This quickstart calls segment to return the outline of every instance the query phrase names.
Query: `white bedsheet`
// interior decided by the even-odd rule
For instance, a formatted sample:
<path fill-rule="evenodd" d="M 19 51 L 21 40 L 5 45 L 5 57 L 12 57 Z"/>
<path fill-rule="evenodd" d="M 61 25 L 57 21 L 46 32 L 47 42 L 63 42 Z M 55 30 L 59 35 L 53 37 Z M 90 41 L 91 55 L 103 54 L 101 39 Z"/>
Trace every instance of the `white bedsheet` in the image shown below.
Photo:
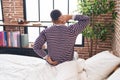
<path fill-rule="evenodd" d="M 0 80 L 85 80 L 86 75 L 85 77 L 85 74 L 86 73 L 81 72 L 83 71 L 84 61 L 83 59 L 80 59 L 72 61 L 66 62 L 56 66 L 55 67 L 50 65 L 45 61 L 39 58 L 24 56 L 15 55 L 5 54 L 0 54 Z M 81 78 L 80 76 L 83 75 L 84 75 L 84 76 L 81 76 L 83 77 L 84 77 L 84 78 L 80 79 Z"/>

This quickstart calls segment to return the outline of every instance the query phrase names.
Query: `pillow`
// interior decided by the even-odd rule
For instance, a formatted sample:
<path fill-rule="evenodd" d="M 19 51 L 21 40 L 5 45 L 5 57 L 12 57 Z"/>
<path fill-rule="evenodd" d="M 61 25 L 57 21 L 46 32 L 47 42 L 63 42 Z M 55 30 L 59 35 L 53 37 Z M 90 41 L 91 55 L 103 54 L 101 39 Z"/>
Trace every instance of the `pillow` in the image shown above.
<path fill-rule="evenodd" d="M 74 80 L 77 80 L 78 74 L 78 73 L 83 71 L 83 67 L 84 63 L 85 60 L 83 59 L 77 59 L 79 60 L 67 61 L 56 66 L 57 74 L 56 78 L 58 78 L 55 80 L 70 80 L 74 78 Z"/>
<path fill-rule="evenodd" d="M 118 65 L 119 63 L 120 65 L 120 58 L 112 54 L 108 51 L 104 51 L 102 52 L 101 52 L 86 60 L 85 63 L 85 70 L 87 74 L 87 78 L 89 78 L 86 80 L 102 80 L 106 78 Z"/>
<path fill-rule="evenodd" d="M 118 70 L 114 70 L 116 71 L 105 80 L 120 80 L 120 68 L 116 69 Z"/>

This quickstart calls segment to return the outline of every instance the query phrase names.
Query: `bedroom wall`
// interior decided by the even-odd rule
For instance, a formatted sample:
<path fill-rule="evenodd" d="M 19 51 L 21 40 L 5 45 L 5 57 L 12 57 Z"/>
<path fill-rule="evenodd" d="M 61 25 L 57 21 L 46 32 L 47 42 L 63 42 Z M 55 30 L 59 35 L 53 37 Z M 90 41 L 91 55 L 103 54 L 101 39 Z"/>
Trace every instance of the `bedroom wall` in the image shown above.
<path fill-rule="evenodd" d="M 22 18 L 24 17 L 23 12 L 23 0 L 2 0 L 3 2 L 3 7 L 4 21 L 7 22 L 13 22 L 17 21 L 18 18 Z M 79 57 L 84 58 L 85 58 L 85 59 L 89 57 L 88 46 L 88 42 L 86 40 L 88 39 L 85 39 L 84 46 L 85 47 L 75 47 L 75 52 L 76 50 L 79 54 Z M 100 43 L 99 44 L 97 47 L 97 49 L 96 53 L 100 52 L 104 50 L 107 50 L 112 48 L 111 41 L 113 41 L 109 39 L 104 42 Z M 120 41 L 120 39 L 119 41 L 120 37 L 117 35 L 119 35 L 118 33 L 120 29 L 119 28 L 119 24 L 116 25 L 116 29 L 117 33 L 116 31 L 115 36 L 113 48 L 117 50 L 119 49 L 120 45 L 119 46 Z M 102 15 L 98 17 L 97 17 L 95 21 L 101 21 L 99 22 L 109 21 L 107 22 L 111 21 L 111 14 L 105 14 L 107 15 Z M 15 28 L 6 27 L 6 30 L 11 30 L 11 29 L 15 30 L 19 29 L 17 27 Z M 117 9 L 115 10 L 120 9 L 120 6 L 118 5 L 116 8 Z M 119 17 L 117 21 L 118 23 L 120 20 L 120 15 L 119 13 Z M 117 3 L 119 4 L 120 2 L 119 0 L 117 0 L 116 4 Z"/>
<path fill-rule="evenodd" d="M 4 22 L 13 22 L 17 21 L 18 18 L 23 18 L 24 17 L 23 12 L 23 0 L 2 0 L 3 10 L 3 14 Z M 7 31 L 12 30 L 18 30 L 18 28 L 16 27 L 6 27 L 6 29 Z"/>
<path fill-rule="evenodd" d="M 2 2 L 3 7 L 3 11 L 4 15 L 3 13 L 4 17 L 3 15 L 4 18 L 4 21 L 7 22 L 12 22 L 17 21 L 18 18 L 23 18 L 23 0 L 2 0 L 3 4 Z"/>
<path fill-rule="evenodd" d="M 116 0 L 116 6 L 115 11 L 118 12 L 117 18 L 115 24 L 116 24 L 115 29 L 114 39 L 113 42 L 113 46 L 112 46 L 115 53 L 119 56 L 120 56 L 120 0 Z"/>

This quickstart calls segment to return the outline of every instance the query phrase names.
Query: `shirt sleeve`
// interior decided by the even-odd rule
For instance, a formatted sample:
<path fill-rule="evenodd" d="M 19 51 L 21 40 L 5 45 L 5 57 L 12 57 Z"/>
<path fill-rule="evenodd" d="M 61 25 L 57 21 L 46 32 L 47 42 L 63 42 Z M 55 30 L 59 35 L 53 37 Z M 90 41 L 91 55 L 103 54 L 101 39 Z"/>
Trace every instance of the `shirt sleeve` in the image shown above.
<path fill-rule="evenodd" d="M 40 34 L 39 36 L 34 43 L 33 49 L 39 56 L 43 58 L 44 57 L 48 54 L 42 49 L 42 47 L 46 41 L 45 32 L 45 30 L 43 30 Z"/>
<path fill-rule="evenodd" d="M 77 22 L 76 23 L 69 26 L 69 30 L 74 34 L 77 35 L 83 31 L 85 27 L 89 24 L 90 21 L 88 16 L 82 15 L 76 15 L 72 17 L 72 19 L 73 17 L 75 21 L 79 21 Z"/>

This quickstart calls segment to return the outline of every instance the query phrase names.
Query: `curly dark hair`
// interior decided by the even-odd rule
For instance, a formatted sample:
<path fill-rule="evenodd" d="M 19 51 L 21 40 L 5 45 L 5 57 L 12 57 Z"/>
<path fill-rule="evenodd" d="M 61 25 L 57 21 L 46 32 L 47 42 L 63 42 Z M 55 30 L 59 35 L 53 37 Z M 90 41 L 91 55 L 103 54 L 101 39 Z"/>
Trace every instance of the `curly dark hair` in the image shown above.
<path fill-rule="evenodd" d="M 53 21 L 54 20 L 55 22 L 55 20 L 59 20 L 58 19 L 62 14 L 60 10 L 55 9 L 51 11 L 50 15 Z"/>

